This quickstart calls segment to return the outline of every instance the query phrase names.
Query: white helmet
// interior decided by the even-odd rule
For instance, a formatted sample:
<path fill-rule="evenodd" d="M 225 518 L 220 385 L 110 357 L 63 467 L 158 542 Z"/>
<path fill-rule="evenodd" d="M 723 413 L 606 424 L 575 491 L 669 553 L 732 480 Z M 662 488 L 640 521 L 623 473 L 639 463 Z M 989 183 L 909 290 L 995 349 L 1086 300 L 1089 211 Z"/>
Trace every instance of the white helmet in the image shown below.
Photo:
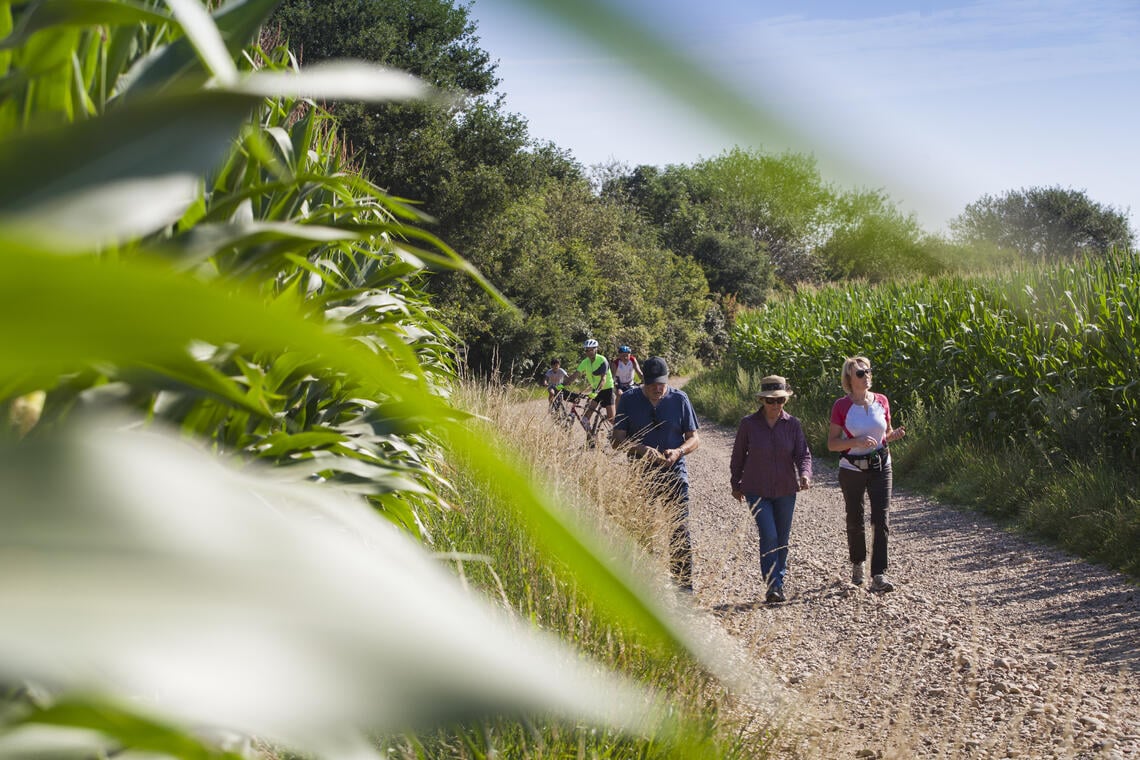
<path fill-rule="evenodd" d="M 586 340 L 583 344 L 584 349 L 598 348 L 599 344 L 597 340 L 591 338 Z"/>

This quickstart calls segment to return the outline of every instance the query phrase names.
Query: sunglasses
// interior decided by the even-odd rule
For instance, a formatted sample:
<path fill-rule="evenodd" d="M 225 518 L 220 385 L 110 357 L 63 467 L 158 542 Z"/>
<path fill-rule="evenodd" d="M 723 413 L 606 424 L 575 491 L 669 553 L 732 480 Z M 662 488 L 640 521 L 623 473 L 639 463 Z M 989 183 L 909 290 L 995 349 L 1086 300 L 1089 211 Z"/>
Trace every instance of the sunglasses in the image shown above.
<path fill-rule="evenodd" d="M 854 375 L 861 379 L 867 376 L 872 374 L 872 370 L 869 368 L 865 369 L 859 369 L 855 370 Z"/>
<path fill-rule="evenodd" d="M 787 397 L 767 397 L 763 400 L 765 404 L 774 405 L 783 405 L 787 401 Z"/>

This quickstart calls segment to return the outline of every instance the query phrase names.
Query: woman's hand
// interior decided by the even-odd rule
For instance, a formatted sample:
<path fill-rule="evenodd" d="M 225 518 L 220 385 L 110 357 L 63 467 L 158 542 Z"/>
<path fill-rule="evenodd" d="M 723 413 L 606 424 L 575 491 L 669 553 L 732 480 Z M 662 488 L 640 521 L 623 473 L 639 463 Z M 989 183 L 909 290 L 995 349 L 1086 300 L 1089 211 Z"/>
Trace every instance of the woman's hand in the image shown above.
<path fill-rule="evenodd" d="M 799 489 L 801 491 L 810 489 L 811 485 L 810 478 L 806 477 L 799 477 Z"/>
<path fill-rule="evenodd" d="M 884 442 L 893 442 L 905 436 L 906 432 L 904 426 L 900 426 L 891 430 L 884 439 Z"/>

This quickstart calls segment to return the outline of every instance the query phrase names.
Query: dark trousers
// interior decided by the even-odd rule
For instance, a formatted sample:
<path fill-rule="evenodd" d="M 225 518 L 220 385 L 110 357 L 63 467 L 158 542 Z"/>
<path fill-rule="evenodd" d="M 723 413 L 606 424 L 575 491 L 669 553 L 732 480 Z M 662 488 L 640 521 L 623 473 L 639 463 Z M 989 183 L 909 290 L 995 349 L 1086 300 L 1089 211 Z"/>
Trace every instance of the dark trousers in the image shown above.
<path fill-rule="evenodd" d="M 871 559 L 871 575 L 884 574 L 888 565 L 889 504 L 892 490 L 892 473 L 890 469 L 879 471 L 858 471 L 840 468 L 838 478 L 846 507 L 846 528 L 850 562 L 855 563 L 865 562 L 867 554 L 864 514 L 864 493 L 869 497 L 873 532 Z"/>
<path fill-rule="evenodd" d="M 654 489 L 664 497 L 671 508 L 670 571 L 678 586 L 692 588 L 692 558 L 691 539 L 688 522 L 689 490 L 689 483 L 672 470 L 656 473 L 654 480 Z"/>

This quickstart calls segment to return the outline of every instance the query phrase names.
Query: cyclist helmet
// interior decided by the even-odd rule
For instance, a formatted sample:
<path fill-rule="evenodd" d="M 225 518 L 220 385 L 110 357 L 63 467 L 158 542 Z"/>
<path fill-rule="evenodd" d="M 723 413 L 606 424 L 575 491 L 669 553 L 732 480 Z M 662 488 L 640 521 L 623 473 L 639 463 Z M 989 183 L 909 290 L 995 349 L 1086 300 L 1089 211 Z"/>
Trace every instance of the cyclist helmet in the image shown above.
<path fill-rule="evenodd" d="M 597 348 L 600 346 L 597 340 L 592 338 L 586 340 L 583 344 L 583 349 Z"/>
<path fill-rule="evenodd" d="M 631 349 L 628 345 L 623 345 L 619 347 L 619 353 L 624 353 L 626 354 L 631 353 Z"/>

